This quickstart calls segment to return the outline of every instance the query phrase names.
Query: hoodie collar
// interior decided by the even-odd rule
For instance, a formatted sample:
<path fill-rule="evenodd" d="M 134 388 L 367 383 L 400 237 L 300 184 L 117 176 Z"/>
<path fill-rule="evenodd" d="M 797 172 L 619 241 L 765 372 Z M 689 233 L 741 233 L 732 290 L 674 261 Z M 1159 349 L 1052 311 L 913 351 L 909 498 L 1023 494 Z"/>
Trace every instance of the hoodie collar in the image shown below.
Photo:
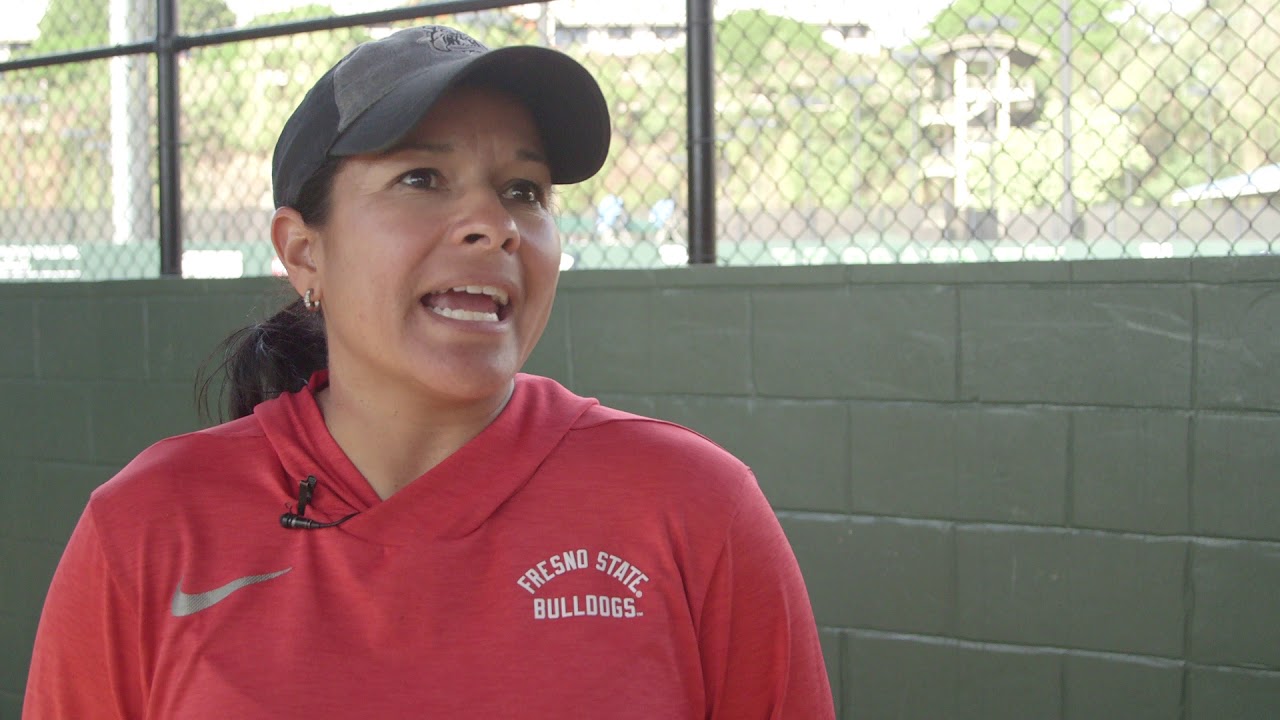
<path fill-rule="evenodd" d="M 318 371 L 304 389 L 263 403 L 254 410 L 287 475 L 299 481 L 313 474 L 319 481 L 308 513 L 325 522 L 356 512 L 360 513 L 336 529 L 383 544 L 403 544 L 420 537 L 457 538 L 474 532 L 526 483 L 582 414 L 597 401 L 578 397 L 548 378 L 518 374 L 511 400 L 494 421 L 458 451 L 384 501 L 380 498 L 328 432 L 315 395 L 328 384 L 328 371 Z"/>

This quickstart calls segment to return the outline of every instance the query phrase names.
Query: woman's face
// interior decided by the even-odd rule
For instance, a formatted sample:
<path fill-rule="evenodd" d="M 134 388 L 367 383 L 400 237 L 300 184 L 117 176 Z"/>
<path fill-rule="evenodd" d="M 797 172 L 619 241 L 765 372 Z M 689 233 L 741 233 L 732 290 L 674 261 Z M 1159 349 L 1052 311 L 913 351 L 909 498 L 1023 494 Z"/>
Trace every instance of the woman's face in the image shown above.
<path fill-rule="evenodd" d="M 327 331 L 332 377 L 365 389 L 424 390 L 442 400 L 469 402 L 502 397 L 539 338 L 548 320 L 558 280 L 560 245 L 549 203 L 550 171 L 532 116 L 522 104 L 499 91 L 460 87 L 441 99 L 398 148 L 384 154 L 348 158 L 334 177 L 329 217 L 312 252 Z"/>

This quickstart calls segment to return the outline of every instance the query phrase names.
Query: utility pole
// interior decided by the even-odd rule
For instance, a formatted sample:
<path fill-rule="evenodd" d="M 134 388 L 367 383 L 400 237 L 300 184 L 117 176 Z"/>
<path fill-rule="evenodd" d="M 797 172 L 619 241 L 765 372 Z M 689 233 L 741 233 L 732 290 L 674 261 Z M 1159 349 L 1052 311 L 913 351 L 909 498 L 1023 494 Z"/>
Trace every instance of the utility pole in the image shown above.
<path fill-rule="evenodd" d="M 1059 76 L 1062 96 L 1063 114 L 1062 118 L 1063 146 L 1062 172 L 1064 185 L 1062 201 L 1062 214 L 1067 223 L 1067 239 L 1080 237 L 1073 187 L 1072 122 L 1071 109 L 1072 87 L 1072 75 L 1071 54 L 1073 42 L 1070 12 L 1071 0 L 1060 0 L 1061 23 L 1060 28 L 1060 45 L 1061 63 Z"/>
<path fill-rule="evenodd" d="M 110 148 L 112 203 L 112 244 L 145 243 L 152 240 L 153 216 L 152 189 L 152 153 L 146 139 L 150 136 L 149 94 L 146 57 L 130 55 L 110 58 Z M 144 41 L 149 0 L 109 0 L 109 37 L 112 46 Z"/>

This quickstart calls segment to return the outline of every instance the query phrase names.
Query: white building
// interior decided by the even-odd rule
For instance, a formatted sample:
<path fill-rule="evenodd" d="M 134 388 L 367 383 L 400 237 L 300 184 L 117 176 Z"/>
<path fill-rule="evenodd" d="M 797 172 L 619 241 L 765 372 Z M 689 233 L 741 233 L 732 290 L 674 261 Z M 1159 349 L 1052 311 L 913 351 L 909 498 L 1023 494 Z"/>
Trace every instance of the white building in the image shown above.
<path fill-rule="evenodd" d="M 40 1 L 29 3 L 15 3 L 13 7 L 4 10 L 4 21 L 0 23 L 0 61 L 9 60 L 15 50 L 19 50 L 30 46 L 38 36 L 38 24 L 43 15 L 47 2 Z"/>

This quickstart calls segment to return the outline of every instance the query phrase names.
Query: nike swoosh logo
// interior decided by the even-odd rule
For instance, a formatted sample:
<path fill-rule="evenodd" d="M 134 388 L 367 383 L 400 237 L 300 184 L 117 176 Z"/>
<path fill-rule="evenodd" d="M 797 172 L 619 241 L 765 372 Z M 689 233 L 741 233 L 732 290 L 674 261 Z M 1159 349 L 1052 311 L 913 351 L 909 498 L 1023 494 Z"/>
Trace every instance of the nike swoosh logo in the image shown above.
<path fill-rule="evenodd" d="M 213 590 L 199 593 L 190 594 L 183 592 L 181 578 L 172 599 L 171 608 L 172 615 L 176 617 L 184 617 L 204 610 L 220 602 L 235 592 L 245 587 L 270 580 L 278 577 L 290 571 L 291 567 L 276 572 L 239 578 Z"/>

